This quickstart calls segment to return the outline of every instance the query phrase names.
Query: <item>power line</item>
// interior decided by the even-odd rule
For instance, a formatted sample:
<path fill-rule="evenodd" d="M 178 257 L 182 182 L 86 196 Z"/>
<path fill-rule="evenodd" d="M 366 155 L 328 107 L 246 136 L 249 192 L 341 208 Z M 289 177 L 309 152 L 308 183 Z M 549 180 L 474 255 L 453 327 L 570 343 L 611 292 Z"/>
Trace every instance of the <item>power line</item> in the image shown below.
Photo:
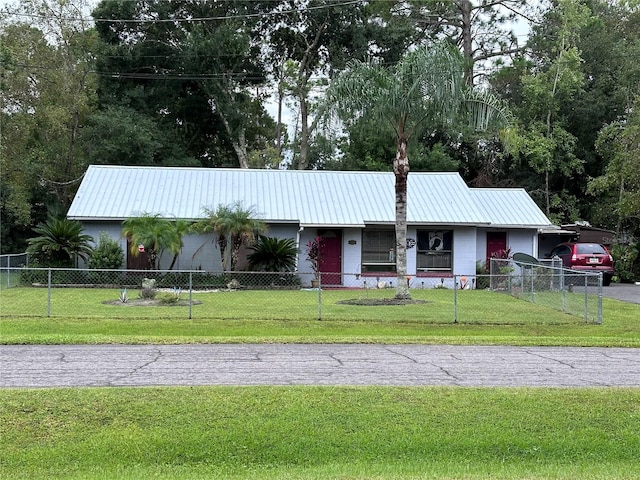
<path fill-rule="evenodd" d="M 285 15 L 293 13 L 308 11 L 313 11 L 353 5 L 363 3 L 363 0 L 348 0 L 344 1 L 323 5 L 302 8 L 251 14 L 240 14 L 219 16 L 207 17 L 183 18 L 160 19 L 156 18 L 142 19 L 121 19 L 99 18 L 67 17 L 61 17 L 60 20 L 71 21 L 77 21 L 101 23 L 118 23 L 133 24 L 156 23 L 184 23 L 240 19 L 259 18 L 271 16 Z M 9 15 L 29 18 L 46 19 L 50 17 L 43 15 L 14 12 L 10 12 Z"/>

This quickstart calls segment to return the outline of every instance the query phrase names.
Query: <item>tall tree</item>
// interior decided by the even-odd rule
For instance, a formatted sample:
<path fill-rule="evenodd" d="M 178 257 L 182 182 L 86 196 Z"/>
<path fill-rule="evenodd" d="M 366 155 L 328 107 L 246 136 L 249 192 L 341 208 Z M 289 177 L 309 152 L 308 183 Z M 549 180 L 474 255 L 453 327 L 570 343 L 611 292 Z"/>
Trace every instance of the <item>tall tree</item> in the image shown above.
<path fill-rule="evenodd" d="M 328 79 L 343 69 L 350 59 L 365 59 L 371 55 L 386 61 L 396 61 L 411 41 L 411 31 L 409 25 L 389 22 L 390 16 L 382 17 L 389 2 L 342 2 L 334 0 L 287 0 L 277 7 L 284 11 L 283 20 L 268 29 L 268 61 L 273 75 L 276 79 L 279 109 L 286 97 L 292 97 L 295 111 L 296 145 L 293 161 L 296 168 L 302 170 L 318 166 L 312 164 L 311 152 L 320 117 L 317 113 L 319 90 L 324 88 Z"/>
<path fill-rule="evenodd" d="M 581 29 L 578 44 L 584 81 L 579 92 L 570 101 L 561 103 L 559 114 L 566 119 L 566 129 L 576 137 L 576 155 L 584 161 L 585 174 L 589 177 L 601 176 L 606 165 L 594 146 L 603 126 L 622 119 L 631 108 L 640 89 L 640 64 L 636 61 L 640 54 L 640 9 L 633 9 L 625 6 L 623 2 L 611 2 L 603 0 L 593 0 L 587 3 L 593 13 L 590 21 Z M 581 196 L 584 192 L 584 183 L 578 182 L 580 189 L 574 193 Z M 583 208 L 583 215 L 590 215 L 588 203 Z"/>
<path fill-rule="evenodd" d="M 273 123 L 266 114 L 256 89 L 266 82 L 255 25 L 269 3 L 260 1 L 250 2 L 238 0 L 219 2 L 175 2 L 134 0 L 122 2 L 102 1 L 94 11 L 96 26 L 103 46 L 97 62 L 100 76 L 100 101 L 103 106 L 112 104 L 133 109 L 151 118 L 169 137 L 178 139 L 184 150 L 204 166 L 221 166 L 238 165 L 247 169 L 250 150 L 256 145 L 264 145 L 264 135 L 272 136 Z"/>
<path fill-rule="evenodd" d="M 640 96 L 638 96 L 635 105 L 626 118 L 612 123 L 606 126 L 601 130 L 596 147 L 607 163 L 603 174 L 589 182 L 589 192 L 600 194 L 603 201 L 599 207 L 601 211 L 599 216 L 604 222 L 608 218 L 614 221 L 617 234 L 622 234 L 626 231 L 633 234 L 640 234 Z"/>
<path fill-rule="evenodd" d="M 86 161 L 79 140 L 79 132 L 94 107 L 95 93 L 94 57 L 95 37 L 81 12 L 86 11 L 86 2 L 82 0 L 24 0 L 16 6 L 10 6 L 0 13 L 0 101 L 4 107 L 0 110 L 2 128 L 0 132 L 0 166 L 3 178 L 2 213 L 4 230 L 8 217 L 20 225 L 28 225 L 43 212 L 42 203 L 58 203 L 68 207 L 72 199 L 79 180 L 86 167 Z"/>
<path fill-rule="evenodd" d="M 544 24 L 535 28 L 534 42 L 540 42 L 546 45 L 546 55 L 537 58 L 531 71 L 521 77 L 523 102 L 517 110 L 524 127 L 519 135 L 513 137 L 512 149 L 520 161 L 526 162 L 533 171 L 544 178 L 542 186 L 543 209 L 549 217 L 559 221 L 568 220 L 575 210 L 566 207 L 572 204 L 561 187 L 564 180 L 569 180 L 583 171 L 583 161 L 576 156 L 576 138 L 566 127 L 566 119 L 561 113 L 561 106 L 572 101 L 580 91 L 584 82 L 584 77 L 581 67 L 582 60 L 578 46 L 580 31 L 591 19 L 590 9 L 575 0 L 558 0 L 554 9 L 547 12 L 547 18 Z"/>
<path fill-rule="evenodd" d="M 410 140 L 426 127 L 431 128 L 458 120 L 463 113 L 468 113 L 467 121 L 479 128 L 486 128 L 492 119 L 505 114 L 491 98 L 465 90 L 462 74 L 463 59 L 458 51 L 443 43 L 435 43 L 426 48 L 422 48 L 408 53 L 397 64 L 390 68 L 380 63 L 353 62 L 350 67 L 333 81 L 328 90 L 326 100 L 329 108 L 338 114 L 342 120 L 348 123 L 363 117 L 373 118 L 390 126 L 396 134 L 396 154 L 393 166 L 395 177 L 395 215 L 397 287 L 395 297 L 401 299 L 410 298 L 406 277 L 407 269 L 406 246 L 407 183 L 409 171 L 408 145 Z"/>
<path fill-rule="evenodd" d="M 523 51 L 525 42 L 518 38 L 513 28 L 515 22 L 528 20 L 532 7 L 526 0 L 504 0 L 482 1 L 460 0 L 410 0 L 396 2 L 393 11 L 395 15 L 411 18 L 415 24 L 415 28 L 423 33 L 416 38 L 428 41 L 434 38 L 447 39 L 455 43 L 460 49 L 465 60 L 463 65 L 465 82 L 469 85 L 477 83 L 474 78 L 478 75 L 484 76 L 486 72 L 479 72 L 478 66 L 488 61 L 501 61 L 504 57 L 517 55 Z"/>

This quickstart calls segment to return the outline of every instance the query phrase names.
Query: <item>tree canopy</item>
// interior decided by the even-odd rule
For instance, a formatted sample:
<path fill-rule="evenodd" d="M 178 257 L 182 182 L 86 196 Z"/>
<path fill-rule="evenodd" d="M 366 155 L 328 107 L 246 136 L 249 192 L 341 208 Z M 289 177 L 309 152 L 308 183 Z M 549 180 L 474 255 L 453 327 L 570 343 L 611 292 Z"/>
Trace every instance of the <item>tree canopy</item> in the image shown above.
<path fill-rule="evenodd" d="M 0 8 L 0 241 L 2 252 L 23 252 L 33 227 L 45 221 L 48 206 L 68 207 L 88 164 L 110 164 L 258 168 L 303 168 L 393 170 L 400 137 L 410 135 L 405 149 L 413 170 L 456 170 L 473 186 L 515 186 L 525 188 L 554 221 L 561 223 L 583 220 L 619 231 L 621 239 L 640 236 L 640 228 L 619 202 L 619 186 L 624 185 L 625 199 L 636 194 L 631 139 L 640 88 L 640 10 L 637 2 L 550 0 L 535 3 L 518 0 L 477 1 L 393 0 L 354 2 L 343 0 L 231 0 L 216 2 L 146 0 L 16 0 Z M 465 85 L 490 91 L 507 103 L 514 120 L 506 146 L 496 135 L 462 127 L 458 122 L 434 122 L 436 112 L 442 119 L 461 105 L 433 102 L 418 130 L 411 119 L 359 115 L 354 103 L 338 138 L 319 128 L 320 109 L 331 83 L 357 63 L 377 65 L 404 76 L 403 61 L 434 43 L 444 42 L 460 54 L 456 68 Z M 515 22 L 526 27 L 527 35 L 515 30 Z M 622 209 L 609 216 L 606 206 Z"/>

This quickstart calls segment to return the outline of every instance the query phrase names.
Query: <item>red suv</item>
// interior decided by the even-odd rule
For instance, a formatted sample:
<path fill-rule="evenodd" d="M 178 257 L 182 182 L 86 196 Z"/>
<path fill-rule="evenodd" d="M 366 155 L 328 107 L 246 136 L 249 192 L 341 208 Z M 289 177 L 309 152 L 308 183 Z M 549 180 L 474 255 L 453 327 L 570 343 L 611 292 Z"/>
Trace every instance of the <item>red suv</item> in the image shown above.
<path fill-rule="evenodd" d="M 596 273 L 603 272 L 603 285 L 606 286 L 610 285 L 614 272 L 614 260 L 607 248 L 601 244 L 591 243 L 568 242 L 560 244 L 553 248 L 550 254 L 550 258 L 557 256 L 562 259 L 563 266 L 577 271 L 590 272 Z"/>

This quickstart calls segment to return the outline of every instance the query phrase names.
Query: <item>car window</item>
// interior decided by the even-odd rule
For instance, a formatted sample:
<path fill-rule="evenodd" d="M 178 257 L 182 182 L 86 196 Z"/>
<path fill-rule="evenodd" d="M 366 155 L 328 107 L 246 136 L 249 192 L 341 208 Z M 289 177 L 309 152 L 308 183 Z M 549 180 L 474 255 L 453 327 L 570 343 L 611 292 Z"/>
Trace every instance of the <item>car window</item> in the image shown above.
<path fill-rule="evenodd" d="M 584 255 L 593 254 L 606 254 L 606 252 L 602 246 L 598 244 L 584 243 L 582 244 L 577 244 L 576 246 L 577 254 L 586 254 Z"/>
<path fill-rule="evenodd" d="M 561 246 L 554 248 L 551 253 L 551 259 L 555 256 L 560 256 L 567 255 L 571 254 L 571 249 L 567 246 Z"/>

